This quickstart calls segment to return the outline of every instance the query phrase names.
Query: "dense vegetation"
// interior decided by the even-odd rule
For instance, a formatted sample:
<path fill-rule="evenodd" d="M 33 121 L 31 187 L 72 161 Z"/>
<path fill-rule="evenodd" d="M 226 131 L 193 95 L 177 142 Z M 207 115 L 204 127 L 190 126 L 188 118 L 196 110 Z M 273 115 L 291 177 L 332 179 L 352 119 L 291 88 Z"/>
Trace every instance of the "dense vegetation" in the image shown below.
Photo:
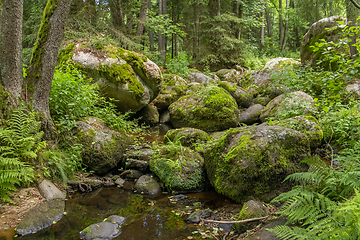
<path fill-rule="evenodd" d="M 260 70 L 268 59 L 281 56 L 298 58 L 302 37 L 311 24 L 324 17 L 341 14 L 354 21 L 358 13 L 349 1 L 309 0 L 264 1 L 188 0 L 140 0 L 123 1 L 119 0 L 72 0 L 64 41 L 79 39 L 93 39 L 91 44 L 95 48 L 110 44 L 143 53 L 159 65 L 168 73 L 177 74 L 184 77 L 195 68 L 208 74 L 222 68 L 231 68 Z M 285 69 L 273 75 L 274 81 L 284 85 L 294 91 L 301 90 L 314 97 L 317 105 L 310 111 L 319 121 L 324 132 L 324 143 L 320 150 L 321 154 L 304 161 L 310 165 L 310 172 L 293 174 L 286 179 L 301 183 L 289 192 L 279 196 L 274 200 L 287 203 L 281 212 L 288 216 L 290 227 L 279 227 L 273 230 L 284 239 L 354 239 L 360 235 L 358 210 L 360 202 L 360 185 L 359 100 L 344 89 L 349 79 L 358 79 L 360 58 L 355 55 L 351 58 L 347 52 L 342 51 L 352 37 L 360 35 L 358 27 L 341 24 L 344 35 L 339 43 L 320 41 L 313 46 L 314 51 L 320 51 L 331 63 L 336 63 L 338 67 L 332 71 L 306 66 Z M 62 62 L 55 70 L 49 101 L 50 112 L 59 134 L 55 144 L 43 141 L 36 114 L 23 107 L 13 111 L 10 119 L 2 121 L 0 132 L 0 197 L 9 202 L 9 193 L 17 186 L 33 180 L 37 177 L 53 177 L 61 179 L 65 181 L 82 168 L 80 151 L 82 147 L 72 133 L 78 120 L 87 116 L 100 117 L 112 129 L 125 132 L 138 131 L 137 121 L 129 121 L 130 113 L 122 114 L 118 113 L 112 99 L 107 99 L 100 94 L 97 86 L 70 62 Z M 25 67 L 29 66 L 32 50 L 36 41 L 46 0 L 25 0 L 23 22 L 23 60 Z M 296 112 L 284 111 L 271 121 L 275 121 L 304 113 L 302 108 Z M 330 167 L 321 162 L 320 157 L 330 160 Z M 354 47 L 359 51 L 360 45 L 355 43 Z"/>

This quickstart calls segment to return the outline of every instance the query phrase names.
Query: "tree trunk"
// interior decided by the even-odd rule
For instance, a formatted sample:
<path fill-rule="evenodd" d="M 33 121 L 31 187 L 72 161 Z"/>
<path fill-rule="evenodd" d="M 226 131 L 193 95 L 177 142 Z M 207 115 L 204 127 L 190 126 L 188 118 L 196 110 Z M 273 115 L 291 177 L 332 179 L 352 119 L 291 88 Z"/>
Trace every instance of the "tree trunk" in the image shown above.
<path fill-rule="evenodd" d="M 265 34 L 265 11 L 264 9 L 263 11 L 262 16 L 261 36 L 261 39 L 260 44 L 261 48 L 264 48 L 265 46 L 265 38 L 264 40 Z M 264 8 L 265 9 L 265 3 L 264 1 L 263 4 Z"/>
<path fill-rule="evenodd" d="M 124 18 L 122 4 L 122 0 L 110 0 L 109 3 L 110 11 L 112 19 L 114 25 L 118 27 L 123 27 L 124 25 Z"/>
<path fill-rule="evenodd" d="M 1 33 L 1 42 L 0 67 L 2 86 L 5 88 L 14 96 L 14 99 L 17 103 L 17 99 L 20 95 L 23 82 L 22 65 L 22 29 L 23 7 L 23 0 L 2 0 Z"/>
<path fill-rule="evenodd" d="M 166 39 L 164 35 L 162 35 L 159 31 L 158 36 L 158 51 L 160 52 L 160 56 L 163 62 L 166 63 Z M 159 0 L 159 15 L 163 15 L 166 14 L 167 11 L 166 6 L 166 0 Z"/>
<path fill-rule="evenodd" d="M 194 32 L 193 49 L 193 57 L 195 60 L 197 56 L 198 58 L 199 48 L 199 30 L 200 22 L 199 15 L 200 17 L 199 10 L 199 3 L 195 2 L 197 3 L 194 3 Z"/>
<path fill-rule="evenodd" d="M 143 0 L 143 3 L 140 11 L 139 24 L 138 22 L 137 34 L 135 35 L 139 36 L 142 36 L 144 32 L 144 24 L 146 19 L 146 15 L 148 7 L 148 0 Z M 149 0 L 150 2 L 152 1 L 150 0 Z"/>
<path fill-rule="evenodd" d="M 27 78 L 26 79 L 26 90 L 27 101 L 31 103 L 34 110 L 40 113 L 41 127 L 45 134 L 45 139 L 53 139 L 56 135 L 54 126 L 49 111 L 49 98 L 53 76 L 60 46 L 64 33 L 64 29 L 70 7 L 71 0 L 59 0 L 57 1 L 49 0 L 45 8 L 41 26 L 39 30 L 37 40 L 33 51 Z"/>
<path fill-rule="evenodd" d="M 287 38 L 289 21 L 289 16 L 287 12 L 286 17 L 286 21 L 284 33 L 283 42 L 281 49 L 281 52 L 284 52 L 286 47 Z M 288 0 L 286 0 L 286 10 L 288 10 Z"/>
<path fill-rule="evenodd" d="M 355 8 L 350 0 L 346 0 L 346 11 L 348 23 L 349 27 L 354 26 L 356 26 L 356 21 L 359 11 Z M 348 38 L 352 40 L 349 42 L 350 53 L 352 58 L 355 58 L 358 52 L 355 46 L 352 46 L 356 43 L 357 39 L 357 35 L 355 33 L 354 36 L 348 36 Z"/>
<path fill-rule="evenodd" d="M 221 0 L 218 0 L 218 4 L 217 13 L 218 16 L 221 15 Z"/>
<path fill-rule="evenodd" d="M 296 49 L 300 48 L 301 42 L 300 44 L 300 40 L 298 28 L 295 22 L 295 19 L 294 21 L 294 25 L 293 27 L 295 39 L 295 49 Z M 295 10 L 295 5 L 294 0 L 290 0 L 290 7 Z"/>
<path fill-rule="evenodd" d="M 272 26 L 271 22 L 270 13 L 268 8 L 266 8 L 265 15 L 266 18 L 267 32 L 268 37 L 272 37 L 273 32 L 272 31 Z"/>
<path fill-rule="evenodd" d="M 283 26 L 282 11 L 282 0 L 279 0 L 279 43 L 280 49 L 282 48 L 283 44 Z"/>

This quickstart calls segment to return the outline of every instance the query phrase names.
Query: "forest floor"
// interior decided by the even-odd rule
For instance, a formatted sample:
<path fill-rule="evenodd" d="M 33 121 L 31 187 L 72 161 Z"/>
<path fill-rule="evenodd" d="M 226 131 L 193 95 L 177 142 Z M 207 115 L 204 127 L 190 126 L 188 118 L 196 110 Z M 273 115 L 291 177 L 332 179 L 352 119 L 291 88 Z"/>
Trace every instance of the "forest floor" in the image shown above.
<path fill-rule="evenodd" d="M 12 196 L 9 196 L 14 203 L 5 203 L 0 200 L 0 230 L 4 229 L 13 228 L 17 226 L 25 216 L 28 211 L 37 204 L 45 200 L 46 199 L 42 197 L 37 188 L 31 187 L 33 188 L 28 188 L 17 190 L 19 191 L 12 192 Z"/>

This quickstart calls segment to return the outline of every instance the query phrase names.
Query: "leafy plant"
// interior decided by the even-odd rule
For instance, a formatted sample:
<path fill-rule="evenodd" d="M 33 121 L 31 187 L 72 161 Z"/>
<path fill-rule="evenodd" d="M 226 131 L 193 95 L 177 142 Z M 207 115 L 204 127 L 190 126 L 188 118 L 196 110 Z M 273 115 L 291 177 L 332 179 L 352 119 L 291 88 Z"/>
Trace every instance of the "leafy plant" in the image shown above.
<path fill-rule="evenodd" d="M 167 72 L 171 74 L 175 74 L 179 75 L 184 78 L 186 78 L 189 73 L 188 65 L 190 64 L 191 58 L 185 53 L 180 53 L 177 58 L 169 59 L 168 57 L 166 64 Z"/>
<path fill-rule="evenodd" d="M 43 132 L 39 131 L 39 122 L 36 121 L 34 113 L 28 113 L 23 105 L 19 108 L 14 110 L 8 123 L 8 128 L 1 127 L 0 130 L 0 198 L 6 201 L 11 201 L 9 195 L 11 190 L 16 190 L 15 185 L 25 182 L 31 182 L 34 177 L 34 173 L 33 168 L 27 162 L 36 158 L 38 153 L 46 146 L 46 142 L 42 141 Z"/>
<path fill-rule="evenodd" d="M 358 223 L 360 219 L 358 214 L 353 214 L 352 211 L 358 212 L 360 196 L 358 192 L 360 188 L 360 142 L 357 142 L 353 149 L 345 149 L 336 160 L 340 163 L 334 168 L 330 168 L 317 156 L 304 161 L 310 165 L 310 172 L 295 173 L 287 177 L 285 180 L 292 180 L 300 182 L 300 185 L 294 187 L 291 191 L 281 194 L 272 201 L 286 202 L 280 212 L 288 217 L 288 223 L 294 223 L 298 225 L 294 227 L 283 226 L 272 229 L 281 239 L 356 239 L 359 235 L 360 229 Z"/>

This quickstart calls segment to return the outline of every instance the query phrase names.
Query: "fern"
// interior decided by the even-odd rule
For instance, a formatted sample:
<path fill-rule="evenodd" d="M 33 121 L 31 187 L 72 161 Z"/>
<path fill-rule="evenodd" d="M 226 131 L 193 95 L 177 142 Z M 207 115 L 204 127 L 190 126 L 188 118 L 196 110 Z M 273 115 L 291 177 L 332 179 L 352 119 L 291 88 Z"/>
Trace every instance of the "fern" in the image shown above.
<path fill-rule="evenodd" d="M 29 165 L 26 162 L 37 157 L 37 153 L 46 146 L 46 142 L 41 142 L 41 140 L 43 133 L 39 131 L 39 122 L 36 121 L 34 113 L 28 113 L 23 105 L 13 112 L 8 123 L 8 128 L 0 127 L 0 199 L 11 202 L 9 195 L 11 191 L 16 190 L 15 185 L 18 185 L 24 182 L 31 182 L 34 177 L 34 169 Z"/>
<path fill-rule="evenodd" d="M 286 202 L 280 212 L 288 217 L 288 224 L 296 224 L 296 227 L 282 226 L 276 227 L 270 230 L 275 233 L 281 239 L 359 239 L 360 233 L 360 194 L 358 193 L 360 189 L 360 142 L 357 142 L 353 149 L 346 149 L 337 159 L 340 163 L 337 169 L 333 169 L 326 166 L 318 156 L 305 160 L 310 166 L 309 172 L 292 174 L 284 180 L 289 180 L 298 181 L 301 185 L 295 186 L 291 191 L 281 194 L 272 201 Z"/>

